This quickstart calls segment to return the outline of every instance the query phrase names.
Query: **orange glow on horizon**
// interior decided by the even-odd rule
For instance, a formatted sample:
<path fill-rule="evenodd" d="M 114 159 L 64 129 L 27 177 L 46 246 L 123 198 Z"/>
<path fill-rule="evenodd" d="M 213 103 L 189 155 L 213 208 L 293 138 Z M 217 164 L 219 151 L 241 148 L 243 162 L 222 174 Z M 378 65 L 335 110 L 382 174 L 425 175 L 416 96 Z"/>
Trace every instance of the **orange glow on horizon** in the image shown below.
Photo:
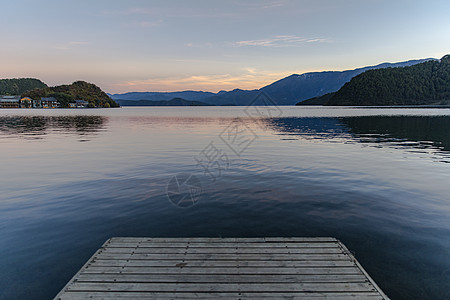
<path fill-rule="evenodd" d="M 184 77 L 157 78 L 142 80 L 133 80 L 106 85 L 104 86 L 105 90 L 111 93 L 142 92 L 171 92 L 191 90 L 212 92 L 216 93 L 223 90 L 228 91 L 236 89 L 250 90 L 259 89 L 270 84 L 293 74 L 299 74 L 316 71 L 307 71 L 297 72 L 293 71 L 281 72 L 259 72 L 252 69 L 246 69 L 246 73 L 238 75 L 223 74 L 221 75 L 196 75 Z"/>

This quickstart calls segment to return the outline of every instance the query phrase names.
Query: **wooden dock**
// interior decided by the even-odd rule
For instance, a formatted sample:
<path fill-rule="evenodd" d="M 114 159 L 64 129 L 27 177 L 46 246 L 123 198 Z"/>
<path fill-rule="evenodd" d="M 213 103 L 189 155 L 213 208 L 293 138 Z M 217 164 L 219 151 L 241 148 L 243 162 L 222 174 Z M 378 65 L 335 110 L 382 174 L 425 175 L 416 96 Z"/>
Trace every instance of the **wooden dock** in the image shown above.
<path fill-rule="evenodd" d="M 104 244 L 58 294 L 54 299 L 84 299 L 88 298 L 101 299 L 209 299 L 216 298 L 233 299 L 318 299 L 322 298 L 335 299 L 388 299 L 344 245 L 335 238 L 163 238 L 131 238 L 118 237 L 107 240 Z"/>

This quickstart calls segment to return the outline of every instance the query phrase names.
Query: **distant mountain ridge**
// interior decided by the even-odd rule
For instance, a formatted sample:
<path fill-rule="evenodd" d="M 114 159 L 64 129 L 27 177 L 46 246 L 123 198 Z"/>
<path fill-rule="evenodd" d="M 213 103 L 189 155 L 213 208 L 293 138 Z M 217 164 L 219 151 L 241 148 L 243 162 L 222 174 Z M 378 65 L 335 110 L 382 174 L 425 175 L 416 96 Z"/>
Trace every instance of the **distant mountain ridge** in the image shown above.
<path fill-rule="evenodd" d="M 431 60 L 437 60 L 432 58 L 428 58 L 395 63 L 383 63 L 378 65 L 359 68 L 353 70 L 337 71 L 312 72 L 301 74 L 294 74 L 279 80 L 260 89 L 252 90 L 247 90 L 235 89 L 231 91 L 221 91 L 216 93 L 197 91 L 165 92 L 134 92 L 122 94 L 113 94 L 109 96 L 116 100 L 120 100 L 121 105 L 127 105 L 125 100 L 148 100 L 155 101 L 170 100 L 174 98 L 181 98 L 187 100 L 199 101 L 213 105 L 249 105 L 254 98 L 260 91 L 264 91 L 278 105 L 293 105 L 300 101 L 315 97 L 319 97 L 329 93 L 338 91 L 344 84 L 348 82 L 354 77 L 368 70 L 385 68 L 410 66 Z"/>
<path fill-rule="evenodd" d="M 203 102 L 191 100 L 187 100 L 180 98 L 174 98 L 170 100 L 119 100 L 121 99 L 115 100 L 115 101 L 121 105 L 124 106 L 211 106 L 211 104 L 208 104 Z"/>
<path fill-rule="evenodd" d="M 217 95 L 211 92 L 195 91 L 181 91 L 179 92 L 130 92 L 122 94 L 107 94 L 112 98 L 116 100 L 138 100 L 136 101 L 143 100 L 160 101 L 167 100 L 165 101 L 171 100 L 175 98 L 180 98 L 192 101 L 196 101 Z"/>

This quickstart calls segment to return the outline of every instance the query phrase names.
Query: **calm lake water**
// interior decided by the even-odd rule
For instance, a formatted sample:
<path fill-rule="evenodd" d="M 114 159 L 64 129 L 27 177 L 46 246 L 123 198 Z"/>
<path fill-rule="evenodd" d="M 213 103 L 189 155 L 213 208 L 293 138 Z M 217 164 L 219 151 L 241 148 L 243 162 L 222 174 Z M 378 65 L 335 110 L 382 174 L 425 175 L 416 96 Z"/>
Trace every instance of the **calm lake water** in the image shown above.
<path fill-rule="evenodd" d="M 391 299 L 450 299 L 450 109 L 388 109 L 289 107 L 271 110 L 269 118 L 258 118 L 258 113 L 268 113 L 265 107 L 245 112 L 243 107 L 138 107 L 134 108 L 78 110 L 0 110 L 0 299 L 50 299 L 57 293 L 107 238 L 114 236 L 186 237 L 332 236 L 341 239 Z"/>

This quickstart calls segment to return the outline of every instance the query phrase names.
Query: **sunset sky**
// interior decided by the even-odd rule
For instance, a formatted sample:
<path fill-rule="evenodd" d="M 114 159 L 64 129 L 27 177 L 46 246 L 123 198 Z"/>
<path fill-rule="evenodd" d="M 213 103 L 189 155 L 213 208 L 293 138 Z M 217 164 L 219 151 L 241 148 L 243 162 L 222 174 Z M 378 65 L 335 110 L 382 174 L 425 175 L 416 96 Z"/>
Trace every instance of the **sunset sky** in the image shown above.
<path fill-rule="evenodd" d="M 450 1 L 337 0 L 331 1 L 316 0 L 304 1 L 296 0 L 226 1 L 201 0 L 193 1 L 104 1 L 96 0 L 12 1 L 0 0 L 0 78 L 36 77 L 51 85 L 70 83 L 76 80 L 84 80 L 97 84 L 107 92 L 199 90 L 211 91 L 258 88 L 294 73 L 329 70 L 343 70 L 386 62 L 396 62 L 412 59 L 433 57 L 438 58 L 450 52 L 449 20 Z"/>

